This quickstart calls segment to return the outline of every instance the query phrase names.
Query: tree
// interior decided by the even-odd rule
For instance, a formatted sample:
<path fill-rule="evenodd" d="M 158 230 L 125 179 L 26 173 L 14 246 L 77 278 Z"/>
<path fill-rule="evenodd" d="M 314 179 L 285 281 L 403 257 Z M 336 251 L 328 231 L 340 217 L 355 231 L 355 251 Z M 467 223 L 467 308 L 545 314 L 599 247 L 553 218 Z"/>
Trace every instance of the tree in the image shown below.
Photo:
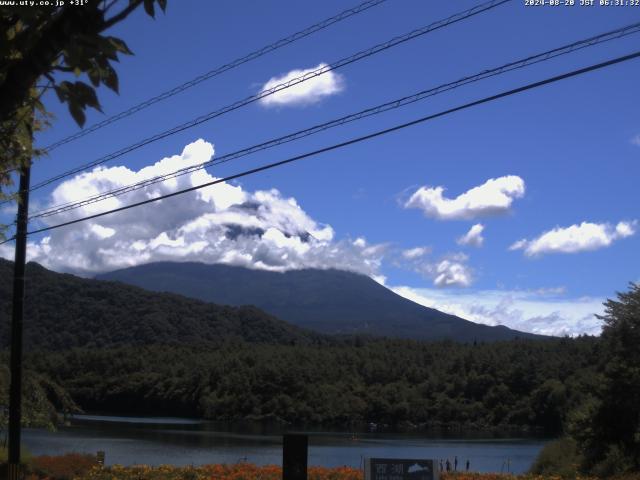
<path fill-rule="evenodd" d="M 567 390 L 564 384 L 556 379 L 548 379 L 539 387 L 532 392 L 531 397 L 532 408 L 534 413 L 537 424 L 542 426 L 548 433 L 558 433 L 562 432 L 564 421 L 563 415 L 566 410 L 567 396 Z"/>
<path fill-rule="evenodd" d="M 584 457 L 584 466 L 586 470 L 599 475 L 606 475 L 640 470 L 640 285 L 631 283 L 629 291 L 617 294 L 619 300 L 606 300 L 605 305 L 605 314 L 599 317 L 604 323 L 602 334 L 603 350 L 603 381 L 594 398 L 590 399 L 574 416 L 572 432 Z"/>
<path fill-rule="evenodd" d="M 141 5 L 150 16 L 154 16 L 156 3 L 164 12 L 167 0 L 102 0 L 93 0 L 80 5 L 71 4 L 55 7 L 3 6 L 0 13 L 0 199 L 3 195 L 2 188 L 12 185 L 10 173 L 43 153 L 32 147 L 32 133 L 47 126 L 50 116 L 41 101 L 42 95 L 52 88 L 60 101 L 67 104 L 70 113 L 80 127 L 85 123 L 85 110 L 90 107 L 102 111 L 95 90 L 100 84 L 118 93 L 118 77 L 113 65 L 118 59 L 119 54 L 132 55 L 124 40 L 104 34 L 108 29 L 123 21 Z M 89 79 L 89 83 L 77 79 L 83 76 Z"/>
<path fill-rule="evenodd" d="M 26 370 L 24 379 L 25 385 L 23 392 L 22 425 L 26 427 L 36 427 L 54 429 L 59 422 L 58 413 L 77 413 L 81 411 L 65 390 L 45 375 L 36 372 L 32 370 Z M 7 439 L 6 432 L 8 422 L 9 370 L 4 364 L 0 364 L 0 448 L 6 448 Z"/>

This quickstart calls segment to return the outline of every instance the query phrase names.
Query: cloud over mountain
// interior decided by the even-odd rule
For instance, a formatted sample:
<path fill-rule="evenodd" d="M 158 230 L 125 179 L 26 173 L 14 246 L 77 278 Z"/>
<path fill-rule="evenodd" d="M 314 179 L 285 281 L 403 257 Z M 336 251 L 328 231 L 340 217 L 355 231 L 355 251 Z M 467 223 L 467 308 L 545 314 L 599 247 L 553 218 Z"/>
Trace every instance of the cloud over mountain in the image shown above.
<path fill-rule="evenodd" d="M 371 275 L 377 272 L 385 249 L 383 245 L 369 245 L 366 241 L 336 240 L 333 227 L 318 222 L 309 216 L 294 199 L 285 197 L 277 190 L 248 191 L 237 185 L 222 183 L 158 202 L 51 231 L 47 236 L 29 243 L 29 258 L 55 270 L 88 274 L 160 260 L 196 261 L 208 263 L 221 263 L 277 271 L 309 267 L 318 268 L 341 268 Z M 59 185 L 51 194 L 51 204 L 71 202 L 182 168 L 210 160 L 214 153 L 214 146 L 202 139 L 186 146 L 181 154 L 164 158 L 152 165 L 135 171 L 123 166 L 98 167 L 89 172 L 80 174 Z M 48 218 L 51 225 L 209 182 L 216 179 L 203 169 L 173 179 Z M 14 251 L 11 245 L 2 245 L 0 255 L 10 259 Z"/>
<path fill-rule="evenodd" d="M 595 335 L 601 334 L 602 321 L 595 316 L 604 312 L 603 298 L 583 297 L 567 297 L 564 287 L 530 290 L 450 290 L 414 288 L 406 286 L 396 286 L 391 289 L 400 295 L 417 303 L 479 323 L 490 325 L 504 325 L 514 329 L 540 334 L 561 336 L 586 334 Z"/>

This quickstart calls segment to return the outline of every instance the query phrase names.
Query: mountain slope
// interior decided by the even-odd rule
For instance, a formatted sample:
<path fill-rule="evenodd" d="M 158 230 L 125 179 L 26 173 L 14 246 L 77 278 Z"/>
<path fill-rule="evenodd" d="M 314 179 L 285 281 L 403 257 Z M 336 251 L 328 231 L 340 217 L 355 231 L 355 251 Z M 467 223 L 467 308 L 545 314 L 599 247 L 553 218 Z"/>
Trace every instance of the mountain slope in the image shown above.
<path fill-rule="evenodd" d="M 115 271 L 96 277 L 105 280 L 115 280 L 155 291 L 167 291 L 219 304 L 234 305 L 254 305 L 283 320 L 299 326 L 330 334 L 350 334 L 359 333 L 426 340 L 491 341 L 519 338 L 542 338 L 535 335 L 516 331 L 502 326 L 492 327 L 478 324 L 416 304 L 398 295 L 366 276 L 344 271 L 307 269 L 278 273 L 217 264 L 158 262 Z"/>
<path fill-rule="evenodd" d="M 215 305 L 169 293 L 157 293 L 118 283 L 86 279 L 50 271 L 35 263 L 28 263 L 26 274 L 25 343 L 30 348 L 61 349 L 76 347 L 107 347 L 164 343 L 189 344 L 218 341 L 231 338 L 257 343 L 288 344 L 305 344 L 325 341 L 322 336 L 285 323 L 254 307 L 232 307 Z M 8 343 L 11 307 L 13 263 L 0 258 L 0 340 L 5 347 Z"/>

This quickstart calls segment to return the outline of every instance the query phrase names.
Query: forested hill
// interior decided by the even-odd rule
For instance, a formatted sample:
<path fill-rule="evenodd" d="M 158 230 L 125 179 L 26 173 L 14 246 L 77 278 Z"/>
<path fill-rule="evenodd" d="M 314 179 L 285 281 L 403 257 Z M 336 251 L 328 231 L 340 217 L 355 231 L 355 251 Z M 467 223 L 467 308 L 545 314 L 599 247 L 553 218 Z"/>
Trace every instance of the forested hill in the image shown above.
<path fill-rule="evenodd" d="M 400 426 L 408 426 L 483 429 L 495 427 L 540 428 L 557 434 L 565 427 L 569 413 L 601 384 L 599 339 L 590 338 L 462 344 L 454 342 L 425 343 L 406 340 L 354 338 L 330 345 L 261 345 L 232 342 L 215 346 L 151 346 L 110 349 L 82 349 L 29 355 L 25 361 L 35 371 L 44 373 L 64 387 L 78 404 L 88 412 L 201 417 L 218 421 L 271 420 L 299 425 L 356 425 L 371 422 Z"/>
<path fill-rule="evenodd" d="M 232 307 L 215 305 L 173 294 L 149 292 L 140 288 L 117 283 L 80 278 L 72 275 L 52 272 L 35 263 L 28 263 L 26 271 L 25 341 L 28 348 L 63 349 L 74 347 L 106 347 L 154 344 L 190 344 L 235 339 L 251 343 L 288 344 L 309 344 L 326 341 L 322 335 L 293 326 L 277 319 L 254 307 Z M 10 321 L 13 263 L 0 258 L 0 339 L 2 346 L 7 346 Z"/>
<path fill-rule="evenodd" d="M 346 271 L 310 269 L 289 271 L 281 273 L 217 264 L 158 262 L 120 270 L 98 276 L 99 279 L 114 280 L 156 291 L 166 291 L 225 305 L 253 305 L 281 319 L 298 326 L 329 334 L 363 334 L 433 341 L 447 339 L 465 342 L 507 340 L 518 338 L 544 338 L 540 336 L 509 329 L 503 326 L 495 327 L 477 324 L 415 303 L 398 295 L 366 276 Z"/>
<path fill-rule="evenodd" d="M 417 425 L 423 427 L 489 428 L 496 427 L 540 428 L 557 433 L 565 428 L 568 415 L 603 381 L 599 339 L 591 338 L 458 343 L 450 341 L 434 343 L 406 340 L 357 337 L 333 338 L 294 327 L 252 307 L 223 307 L 167 293 L 149 292 L 133 286 L 54 273 L 32 263 L 27 265 L 27 294 L 25 331 L 28 348 L 24 366 L 42 377 L 87 411 L 108 413 L 199 416 L 215 420 L 274 420 L 280 422 L 341 425 L 373 422 L 394 425 Z M 0 260 L 0 339 L 6 346 L 9 321 L 12 262 Z M 0 393 L 7 390 L 0 371 Z M 0 356 L 6 362 L 6 349 Z"/>

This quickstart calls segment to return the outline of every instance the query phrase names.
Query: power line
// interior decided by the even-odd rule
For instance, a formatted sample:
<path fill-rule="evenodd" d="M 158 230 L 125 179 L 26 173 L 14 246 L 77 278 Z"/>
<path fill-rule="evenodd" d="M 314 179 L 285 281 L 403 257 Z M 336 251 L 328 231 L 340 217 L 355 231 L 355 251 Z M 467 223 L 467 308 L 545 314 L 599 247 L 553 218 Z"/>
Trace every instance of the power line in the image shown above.
<path fill-rule="evenodd" d="M 265 165 L 209 182 L 136 203 L 54 225 L 26 232 L 30 235 L 52 230 L 137 207 L 197 190 L 267 170 L 354 144 L 358 143 L 447 115 L 456 112 L 553 83 L 634 59 L 640 57 L 640 50 L 630 54 L 562 74 L 506 91 L 446 110 L 419 118 L 411 121 L 336 144 L 283 160 Z M 6 243 L 12 239 L 1 242 Z"/>
<path fill-rule="evenodd" d="M 124 155 L 156 141 L 173 135 L 208 121 L 283 90 L 326 73 L 332 71 L 419 37 L 436 30 L 458 22 L 513 0 L 491 0 L 426 26 L 396 37 L 350 56 L 344 58 L 324 67 L 319 68 L 283 83 L 231 104 L 215 111 L 207 113 L 192 120 L 123 148 L 115 152 L 45 180 L 32 186 L 30 191 L 41 188 L 54 182 Z"/>
<path fill-rule="evenodd" d="M 640 21 L 626 26 L 540 53 L 494 68 L 441 85 L 373 107 L 265 142 L 245 148 L 199 164 L 179 169 L 173 172 L 158 176 L 88 197 L 82 200 L 63 203 L 36 212 L 29 217 L 30 220 L 51 216 L 75 209 L 113 197 L 119 196 L 151 185 L 171 179 L 211 166 L 222 164 L 253 153 L 277 146 L 312 135 L 319 132 L 414 103 L 421 100 L 488 78 L 545 61 L 550 59 L 632 34 L 640 32 Z"/>
<path fill-rule="evenodd" d="M 388 0 L 368 0 L 354 7 L 343 11 L 333 16 L 243 56 L 207 72 L 197 77 L 138 104 L 132 107 L 60 140 L 48 146 L 43 150 L 50 152 L 58 147 L 83 137 L 91 133 L 132 115 L 154 104 L 178 94 L 203 82 L 290 44 L 295 42 L 321 30 L 325 29 L 334 24 L 358 14 L 387 1 Z"/>
<path fill-rule="evenodd" d="M 365 11 L 388 0 L 368 0 L 356 6 L 308 27 L 291 35 L 218 67 L 132 107 L 60 140 L 43 148 L 43 152 L 50 152 L 58 147 L 83 137 L 93 132 L 134 114 L 154 104 L 178 94 L 190 88 L 230 70 L 281 48 L 341 21 Z M 17 171 L 19 168 L 12 168 L 0 173 L 1 176 Z"/>

